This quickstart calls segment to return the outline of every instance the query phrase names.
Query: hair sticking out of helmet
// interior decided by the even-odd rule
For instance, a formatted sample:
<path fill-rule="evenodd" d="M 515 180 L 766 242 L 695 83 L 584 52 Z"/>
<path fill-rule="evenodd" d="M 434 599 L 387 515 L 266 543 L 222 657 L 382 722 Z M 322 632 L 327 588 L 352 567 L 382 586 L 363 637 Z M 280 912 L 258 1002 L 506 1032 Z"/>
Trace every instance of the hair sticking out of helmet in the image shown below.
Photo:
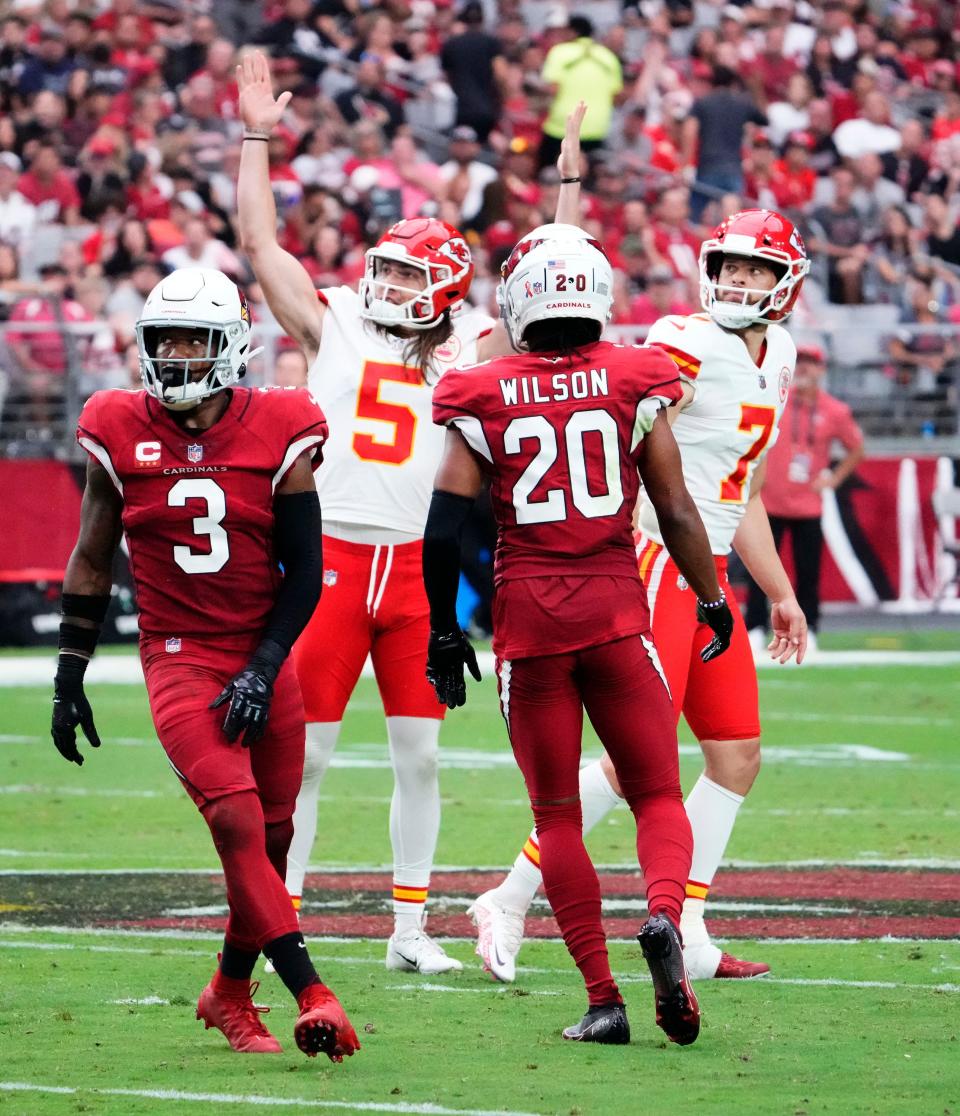
<path fill-rule="evenodd" d="M 754 325 L 785 321 L 794 308 L 810 265 L 801 236 L 793 224 L 777 212 L 764 209 L 752 209 L 735 213 L 722 222 L 701 246 L 699 261 L 701 300 L 704 308 L 716 323 L 727 329 L 738 330 Z M 776 283 L 769 289 L 721 283 L 723 263 L 727 256 L 759 261 L 774 270 Z"/>
<path fill-rule="evenodd" d="M 361 317 L 383 327 L 400 327 L 407 330 L 428 330 L 438 325 L 446 313 L 463 303 L 475 272 L 470 250 L 464 238 L 454 227 L 438 219 L 414 218 L 395 223 L 366 254 L 366 272 L 359 285 Z"/>
<path fill-rule="evenodd" d="M 239 288 L 222 272 L 203 268 L 183 268 L 173 272 L 154 287 L 147 299 L 136 329 L 141 375 L 146 390 L 170 410 L 189 410 L 213 395 L 236 383 L 245 374 L 248 362 L 263 349 L 250 351 L 250 315 L 246 300 Z"/>
<path fill-rule="evenodd" d="M 513 347 L 520 348 L 524 343 L 528 327 L 536 323 L 557 319 L 577 319 L 597 324 L 597 338 L 610 316 L 613 297 L 612 268 L 600 244 L 577 226 L 553 223 L 534 229 L 518 243 L 501 270 L 502 278 L 497 293 L 501 313 Z"/>

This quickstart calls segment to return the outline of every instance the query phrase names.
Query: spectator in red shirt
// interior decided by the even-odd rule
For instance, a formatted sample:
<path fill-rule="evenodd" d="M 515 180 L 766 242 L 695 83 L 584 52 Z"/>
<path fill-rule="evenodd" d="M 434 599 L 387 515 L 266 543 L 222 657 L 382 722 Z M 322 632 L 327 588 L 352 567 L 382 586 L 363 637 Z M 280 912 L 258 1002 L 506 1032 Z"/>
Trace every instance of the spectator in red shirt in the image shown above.
<path fill-rule="evenodd" d="M 931 140 L 935 142 L 948 138 L 960 131 L 960 93 L 955 86 L 944 93 L 942 102 L 933 120 L 931 130 Z M 948 62 L 948 66 L 953 65 Z"/>
<path fill-rule="evenodd" d="M 228 40 L 220 38 L 213 41 L 208 47 L 204 67 L 191 76 L 188 86 L 192 85 L 198 79 L 207 79 L 212 85 L 212 97 L 218 114 L 225 120 L 232 120 L 236 118 L 238 99 L 238 89 L 234 74 L 234 67 L 236 52 L 234 45 Z"/>
<path fill-rule="evenodd" d="M 95 19 L 92 26 L 94 32 L 105 32 L 110 38 L 114 37 L 122 19 L 129 16 L 136 20 L 136 32 L 137 38 L 145 47 L 153 43 L 156 37 L 156 30 L 152 20 L 145 15 L 137 14 L 138 0 L 115 0 L 109 9 Z"/>
<path fill-rule="evenodd" d="M 18 184 L 18 191 L 37 208 L 38 223 L 60 223 L 73 226 L 79 223 L 80 196 L 71 175 L 62 167 L 58 147 L 53 140 L 43 139 L 36 144 L 29 168 L 21 177 Z"/>
<path fill-rule="evenodd" d="M 64 375 L 67 371 L 68 351 L 62 330 L 65 324 L 93 321 L 79 303 L 66 297 L 67 271 L 56 263 L 42 268 L 43 294 L 25 297 L 16 303 L 10 315 L 6 341 L 16 365 L 29 423 L 34 426 L 41 437 L 49 436 L 51 424 L 65 420 L 65 398 Z M 19 331 L 13 327 L 18 323 L 31 325 L 50 324 L 50 330 Z M 75 351 L 82 358 L 84 341 L 78 338 Z"/>
<path fill-rule="evenodd" d="M 650 326 L 664 316 L 673 315 L 685 316 L 694 312 L 694 308 L 678 296 L 676 280 L 671 269 L 662 265 L 651 268 L 647 276 L 646 290 L 633 299 L 630 309 L 630 322 L 640 326 Z"/>
<path fill-rule="evenodd" d="M 778 548 L 787 531 L 791 536 L 797 599 L 808 622 L 808 652 L 814 648 L 820 610 L 819 583 L 823 540 L 821 525 L 824 489 L 836 490 L 853 472 L 863 456 L 863 435 L 847 405 L 821 388 L 827 365 L 823 351 L 817 345 L 798 345 L 796 368 L 789 397 L 779 425 L 780 437 L 769 452 L 762 498 Z M 759 586 L 751 582 L 746 617 L 752 640 L 759 646 L 767 627 L 767 602 Z M 846 453 L 831 467 L 832 446 L 839 441 Z"/>
<path fill-rule="evenodd" d="M 818 177 L 808 163 L 815 143 L 814 137 L 806 131 L 792 132 L 786 142 L 783 158 L 774 163 L 770 184 L 776 203 L 775 208 L 782 210 L 805 210 L 812 202 Z"/>
<path fill-rule="evenodd" d="M 766 208 L 776 208 L 772 186 L 775 172 L 776 153 L 766 129 L 755 129 L 749 144 L 745 149 L 743 161 L 743 194 L 759 207 Z"/>
<path fill-rule="evenodd" d="M 690 219 L 690 190 L 684 186 L 670 186 L 662 191 L 656 204 L 653 222 L 654 245 L 658 254 L 668 259 L 678 278 L 697 276 L 700 239 Z"/>

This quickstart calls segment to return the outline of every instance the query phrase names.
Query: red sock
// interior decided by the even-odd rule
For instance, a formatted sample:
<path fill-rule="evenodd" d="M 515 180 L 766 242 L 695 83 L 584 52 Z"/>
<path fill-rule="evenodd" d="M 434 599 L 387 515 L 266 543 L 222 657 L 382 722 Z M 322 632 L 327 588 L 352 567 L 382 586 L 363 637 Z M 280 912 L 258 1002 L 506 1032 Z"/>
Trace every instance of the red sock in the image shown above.
<path fill-rule="evenodd" d="M 646 886 L 648 908 L 651 915 L 665 913 L 679 926 L 693 846 L 692 833 L 679 790 L 644 795 L 629 804 L 637 822 L 637 853 Z"/>
<path fill-rule="evenodd" d="M 584 979 L 590 1006 L 623 1001 L 611 973 L 601 917 L 601 895 L 598 877 L 583 844 L 580 802 L 534 807 L 545 891 L 568 949 Z"/>
<path fill-rule="evenodd" d="M 207 805 L 203 811 L 223 866 L 230 909 L 237 913 L 244 929 L 254 940 L 257 948 L 285 934 L 299 932 L 298 922 L 284 884 L 268 858 L 265 846 L 265 828 L 261 804 L 256 792 L 249 791 L 226 796 Z"/>

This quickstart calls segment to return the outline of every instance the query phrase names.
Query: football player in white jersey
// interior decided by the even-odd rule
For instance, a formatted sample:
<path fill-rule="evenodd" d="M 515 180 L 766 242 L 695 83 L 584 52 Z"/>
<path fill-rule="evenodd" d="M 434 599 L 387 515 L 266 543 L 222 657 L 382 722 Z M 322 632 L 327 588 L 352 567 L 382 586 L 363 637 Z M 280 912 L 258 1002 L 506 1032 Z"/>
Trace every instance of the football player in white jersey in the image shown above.
<path fill-rule="evenodd" d="M 393 891 L 394 930 L 387 947 L 387 968 L 435 974 L 463 968 L 424 932 L 425 907 L 440 821 L 440 802 L 437 775 L 439 729 L 444 711 L 424 674 L 430 619 L 420 571 L 422 542 L 434 477 L 442 454 L 443 432 L 431 422 L 431 387 L 447 367 L 475 363 L 511 350 L 504 326 L 477 312 L 456 314 L 468 291 L 474 270 L 469 248 L 458 231 L 440 220 L 417 218 L 397 222 L 366 255 L 366 272 L 357 294 L 346 286 L 316 291 L 303 265 L 279 246 L 276 235 L 276 211 L 268 174 L 267 141 L 291 96 L 287 92 L 274 99 L 267 60 L 253 51 L 237 70 L 244 138 L 238 185 L 238 210 L 242 243 L 273 314 L 305 353 L 310 367 L 308 385 L 328 417 L 327 467 L 317 481 L 324 510 L 324 590 L 318 609 L 294 650 L 307 718 L 306 760 L 285 879 L 297 909 L 316 829 L 319 788 L 338 739 L 343 712 L 370 653 L 387 718 L 389 749 L 395 780 L 389 821 L 394 860 Z M 570 115 L 567 140 L 558 165 L 564 178 L 556 220 L 575 220 L 578 212 L 579 130 L 585 105 Z"/>
<path fill-rule="evenodd" d="M 760 495 L 766 451 L 774 443 L 795 365 L 796 349 L 782 323 L 794 306 L 809 265 L 799 233 L 789 221 L 771 210 L 746 210 L 728 217 L 700 247 L 700 284 L 704 313 L 664 317 L 652 326 L 645 343 L 662 347 L 674 360 L 685 383 L 683 399 L 668 414 L 680 449 L 685 482 L 706 526 L 722 588 L 730 592 L 725 570 L 731 544 L 772 603 L 772 657 L 781 663 L 805 657 L 806 622 L 777 553 Z M 682 712 L 701 745 L 706 768 L 685 802 L 695 841 L 681 924 L 686 965 L 692 979 L 757 977 L 769 971 L 769 965 L 734 958 L 711 943 L 704 921 L 704 903 L 726 848 L 738 810 L 761 766 L 757 677 L 747 633 L 738 608 L 730 650 L 716 662 L 702 664 L 697 653 L 709 638 L 709 629 L 697 622 L 695 598 L 665 548 L 652 504 L 641 502 L 637 554 L 651 612 L 653 634 L 678 716 Z M 539 849 L 534 831 L 502 884 L 480 896 L 470 911 L 478 930 L 478 953 L 494 979 L 513 981 L 525 915 L 540 883 Z M 585 831 L 598 823 L 621 799 L 612 763 L 606 755 L 580 771 L 580 793 Z"/>

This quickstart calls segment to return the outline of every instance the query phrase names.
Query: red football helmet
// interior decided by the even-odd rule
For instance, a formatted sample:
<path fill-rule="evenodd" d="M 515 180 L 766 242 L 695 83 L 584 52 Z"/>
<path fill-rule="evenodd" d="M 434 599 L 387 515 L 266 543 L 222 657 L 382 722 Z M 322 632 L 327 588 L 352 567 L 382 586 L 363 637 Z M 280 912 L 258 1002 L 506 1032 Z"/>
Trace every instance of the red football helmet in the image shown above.
<path fill-rule="evenodd" d="M 474 266 L 470 250 L 464 238 L 455 228 L 440 219 L 412 218 L 396 222 L 366 254 L 366 272 L 359 285 L 362 317 L 382 326 L 402 326 L 410 329 L 425 330 L 439 324 L 445 311 L 459 305 L 467 295 L 474 273 Z M 415 267 L 425 274 L 425 286 L 421 291 L 381 279 L 378 273 L 387 261 Z M 408 296 L 404 301 L 392 302 L 388 296 L 391 290 Z"/>
<path fill-rule="evenodd" d="M 793 310 L 810 265 L 801 236 L 794 224 L 775 211 L 764 209 L 753 209 L 738 212 L 725 219 L 701 246 L 699 259 L 701 300 L 704 308 L 719 325 L 729 329 L 742 329 L 754 324 L 784 321 Z M 777 272 L 777 284 L 769 291 L 720 285 L 719 281 L 724 255 L 761 259 Z"/>

